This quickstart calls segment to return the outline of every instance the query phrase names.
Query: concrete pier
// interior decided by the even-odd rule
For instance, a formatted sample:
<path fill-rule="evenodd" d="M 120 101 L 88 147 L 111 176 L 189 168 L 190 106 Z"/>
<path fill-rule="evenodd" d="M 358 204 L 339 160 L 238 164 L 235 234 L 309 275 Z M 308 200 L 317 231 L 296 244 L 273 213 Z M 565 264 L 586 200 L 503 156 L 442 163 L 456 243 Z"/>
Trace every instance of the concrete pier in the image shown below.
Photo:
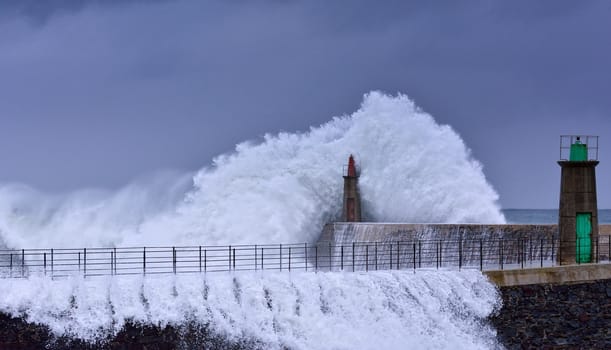
<path fill-rule="evenodd" d="M 484 271 L 490 280 L 500 287 L 539 284 L 566 284 L 590 282 L 600 280 L 611 280 L 611 264 L 586 264 L 582 265 L 558 266 L 542 268 Z"/>

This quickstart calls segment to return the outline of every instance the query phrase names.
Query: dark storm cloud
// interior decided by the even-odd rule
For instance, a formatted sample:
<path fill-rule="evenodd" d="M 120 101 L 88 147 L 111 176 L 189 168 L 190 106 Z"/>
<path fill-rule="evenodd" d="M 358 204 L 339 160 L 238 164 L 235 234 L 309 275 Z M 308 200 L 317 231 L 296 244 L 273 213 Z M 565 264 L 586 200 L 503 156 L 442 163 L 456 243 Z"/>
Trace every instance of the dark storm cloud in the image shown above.
<path fill-rule="evenodd" d="M 270 132 L 302 130 L 356 109 L 363 93 L 373 89 L 406 93 L 440 122 L 450 124 L 462 135 L 497 190 L 505 207 L 555 207 L 560 169 L 556 166 L 558 134 L 575 132 L 601 134 L 601 145 L 611 138 L 611 70 L 611 3 L 604 1 L 384 1 L 183 1 L 7 1 L 0 3 L 0 157 L 3 161 L 0 181 L 23 181 L 52 191 L 87 186 L 117 186 L 140 174 L 163 168 L 195 169 L 208 163 L 214 155 L 231 150 L 235 143 Z M 611 207 L 611 185 L 601 182 L 599 192 L 601 207 Z M 611 173 L 611 149 L 601 149 L 600 174 Z"/>
<path fill-rule="evenodd" d="M 167 0 L 3 0 L 0 4 L 0 20 L 2 17 L 21 16 L 25 17 L 37 24 L 43 24 L 54 15 L 59 14 L 76 12 L 81 10 L 88 6 L 113 6 L 115 7 L 124 5 L 142 3 L 142 4 L 158 2 Z"/>

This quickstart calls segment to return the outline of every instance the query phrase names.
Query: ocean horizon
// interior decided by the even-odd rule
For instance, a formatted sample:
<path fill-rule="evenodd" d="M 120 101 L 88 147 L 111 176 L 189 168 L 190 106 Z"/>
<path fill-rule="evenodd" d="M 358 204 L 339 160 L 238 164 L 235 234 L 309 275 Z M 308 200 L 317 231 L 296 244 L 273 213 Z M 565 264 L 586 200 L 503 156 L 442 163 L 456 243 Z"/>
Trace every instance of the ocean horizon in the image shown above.
<path fill-rule="evenodd" d="M 558 223 L 558 209 L 501 209 L 504 215 L 508 224 L 554 224 Z M 598 209 L 598 220 L 599 224 L 611 224 L 611 209 Z"/>

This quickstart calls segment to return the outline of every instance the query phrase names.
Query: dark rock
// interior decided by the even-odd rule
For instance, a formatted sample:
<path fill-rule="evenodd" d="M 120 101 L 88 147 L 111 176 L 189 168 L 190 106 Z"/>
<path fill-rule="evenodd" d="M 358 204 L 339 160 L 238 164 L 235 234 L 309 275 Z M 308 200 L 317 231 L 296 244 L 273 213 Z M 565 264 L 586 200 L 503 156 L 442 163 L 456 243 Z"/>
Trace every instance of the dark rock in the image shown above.
<path fill-rule="evenodd" d="M 79 339 L 69 339 L 65 337 L 55 337 L 48 328 L 42 325 L 28 323 L 22 319 L 16 318 L 0 313 L 0 350 L 36 350 L 40 349 L 59 350 L 91 350 L 95 349 L 110 350 L 166 350 L 183 348 L 190 349 L 256 349 L 266 348 L 264 344 L 242 340 L 230 341 L 217 334 L 212 333 L 207 327 L 187 322 L 182 327 L 144 325 L 128 322 L 118 334 L 111 339 L 104 339 L 96 343 L 88 343 Z"/>
<path fill-rule="evenodd" d="M 539 285 L 508 287 L 500 288 L 503 306 L 499 312 L 488 319 L 497 330 L 499 341 L 508 349 L 611 349 L 611 300 L 609 294 L 611 290 L 611 280 L 604 280 L 589 283 L 565 285 Z"/>

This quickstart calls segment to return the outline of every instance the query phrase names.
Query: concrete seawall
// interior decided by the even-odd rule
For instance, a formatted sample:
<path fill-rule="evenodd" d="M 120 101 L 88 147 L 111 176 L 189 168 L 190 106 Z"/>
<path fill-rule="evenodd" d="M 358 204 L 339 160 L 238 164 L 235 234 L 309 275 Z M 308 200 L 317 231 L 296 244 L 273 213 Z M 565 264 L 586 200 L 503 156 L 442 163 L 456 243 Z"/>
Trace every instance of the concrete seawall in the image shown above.
<path fill-rule="evenodd" d="M 558 237 L 558 225 L 552 224 L 432 224 L 384 223 L 355 223 L 337 222 L 326 224 L 318 241 L 329 241 L 339 243 L 347 243 L 363 241 L 407 241 L 417 239 L 456 239 L 460 238 L 467 239 L 505 238 L 509 239 L 518 238 L 545 238 Z M 604 235 L 611 235 L 611 225 L 599 225 L 599 234 Z"/>
<path fill-rule="evenodd" d="M 416 224 L 394 223 L 352 223 L 338 222 L 327 224 L 324 228 L 319 241 L 329 241 L 337 243 L 343 243 L 374 241 L 382 242 L 401 241 L 408 241 L 418 239 L 444 240 L 457 239 L 480 239 L 505 238 L 509 239 L 526 237 L 539 238 L 551 238 L 558 235 L 558 225 L 503 225 L 481 224 Z"/>
<path fill-rule="evenodd" d="M 499 225 L 493 224 L 415 224 L 393 223 L 355 223 L 338 222 L 326 224 L 318 242 L 329 242 L 339 245 L 348 245 L 354 242 L 401 242 L 419 240 L 442 241 L 446 242 L 462 240 L 481 240 L 485 241 L 504 240 L 504 251 L 511 263 L 511 257 L 519 252 L 519 240 L 526 241 L 536 247 L 540 241 L 546 248 L 546 255 L 557 256 L 559 247 L 552 242 L 558 239 L 558 225 L 550 224 L 534 224 L 530 225 L 514 224 Z M 599 225 L 599 232 L 601 236 L 599 242 L 599 258 L 604 260 L 608 259 L 611 248 L 610 240 L 611 230 L 611 225 Z"/>

